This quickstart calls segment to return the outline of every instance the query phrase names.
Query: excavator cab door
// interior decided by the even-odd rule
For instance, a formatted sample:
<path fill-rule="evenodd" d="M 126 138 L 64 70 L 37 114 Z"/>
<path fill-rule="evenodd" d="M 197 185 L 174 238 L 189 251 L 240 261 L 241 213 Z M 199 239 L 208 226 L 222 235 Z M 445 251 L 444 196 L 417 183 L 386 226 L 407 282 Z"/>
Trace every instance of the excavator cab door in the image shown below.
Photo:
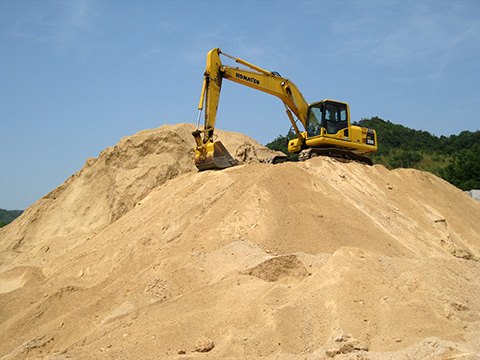
<path fill-rule="evenodd" d="M 346 104 L 333 102 L 325 102 L 324 108 L 325 110 L 323 114 L 323 126 L 326 130 L 327 134 L 332 135 L 336 134 L 343 129 L 348 128 L 348 115 L 347 108 Z"/>

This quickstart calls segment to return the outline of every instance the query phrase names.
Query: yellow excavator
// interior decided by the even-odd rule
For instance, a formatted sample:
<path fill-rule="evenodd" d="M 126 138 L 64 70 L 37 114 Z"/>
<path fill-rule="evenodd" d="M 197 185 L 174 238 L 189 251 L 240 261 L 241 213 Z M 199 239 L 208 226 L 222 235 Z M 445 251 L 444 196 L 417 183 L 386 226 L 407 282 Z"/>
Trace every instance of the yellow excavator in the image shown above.
<path fill-rule="evenodd" d="M 374 130 L 351 124 L 348 104 L 328 99 L 308 104 L 299 90 L 292 82 L 278 73 L 265 70 L 239 58 L 235 58 L 222 52 L 218 47 L 208 52 L 207 57 L 207 63 L 198 111 L 197 129 L 192 133 L 196 141 L 195 154 L 195 165 L 200 170 L 228 168 L 238 163 L 229 153 L 222 143 L 213 139 L 216 117 L 223 78 L 281 98 L 297 138 L 290 140 L 288 144 L 288 152 L 295 154 L 299 153 L 298 160 L 305 160 L 318 155 L 337 157 L 360 161 L 372 165 L 371 159 L 365 156 L 374 153 L 377 149 L 377 138 Z M 221 64 L 220 54 L 229 58 L 249 69 Z M 290 158 L 286 156 L 277 156 L 268 160 L 271 164 L 286 161 Z M 205 118 L 203 130 L 199 128 L 201 113 L 205 104 Z M 304 131 L 300 131 L 293 115 L 302 123 Z"/>

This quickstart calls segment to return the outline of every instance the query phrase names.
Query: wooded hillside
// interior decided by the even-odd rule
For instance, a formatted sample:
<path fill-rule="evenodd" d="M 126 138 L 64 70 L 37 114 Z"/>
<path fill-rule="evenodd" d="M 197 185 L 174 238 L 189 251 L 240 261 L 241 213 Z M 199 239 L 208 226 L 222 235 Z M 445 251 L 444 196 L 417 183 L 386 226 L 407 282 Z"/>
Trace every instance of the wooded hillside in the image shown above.
<path fill-rule="evenodd" d="M 10 210 L 0 209 L 0 228 L 8 224 L 23 213 L 23 211 L 21 210 Z"/>
<path fill-rule="evenodd" d="M 412 129 L 377 117 L 373 117 L 369 119 L 362 119 L 359 124 L 366 127 L 375 129 L 377 133 L 378 149 L 376 153 L 370 156 L 375 164 L 382 164 L 389 169 L 402 168 L 413 168 L 430 172 L 444 179 L 463 190 L 480 189 L 480 131 L 473 132 L 464 131 L 457 135 L 437 137 L 426 131 Z M 287 146 L 288 140 L 297 136 L 291 131 L 286 136 L 280 135 L 266 146 L 274 150 L 278 150 L 288 154 Z"/>

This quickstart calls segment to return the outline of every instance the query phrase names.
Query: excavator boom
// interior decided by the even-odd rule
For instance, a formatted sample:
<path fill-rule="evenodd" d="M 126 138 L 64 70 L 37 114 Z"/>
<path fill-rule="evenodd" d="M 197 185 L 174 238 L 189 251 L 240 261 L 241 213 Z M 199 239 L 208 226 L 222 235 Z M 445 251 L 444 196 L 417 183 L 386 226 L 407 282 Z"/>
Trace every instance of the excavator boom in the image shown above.
<path fill-rule="evenodd" d="M 299 138 L 303 138 L 291 114 L 292 112 L 305 124 L 308 105 L 303 96 L 296 86 L 288 80 L 275 73 L 267 71 L 244 60 L 225 54 L 222 54 L 251 69 L 246 69 L 223 65 L 220 59 L 221 50 L 215 47 L 207 55 L 207 62 L 199 105 L 199 115 L 197 123 L 197 128 L 192 134 L 196 140 L 195 157 L 195 164 L 199 170 L 214 169 L 221 169 L 238 164 L 220 141 L 214 141 L 213 137 L 221 88 L 223 78 L 270 94 L 278 97 L 283 101 L 289 118 Z M 203 130 L 199 128 L 200 119 L 203 106 L 205 106 L 205 118 Z"/>
<path fill-rule="evenodd" d="M 198 108 L 199 111 L 197 124 L 197 128 L 192 134 L 196 140 L 195 155 L 195 165 L 199 170 L 220 169 L 236 165 L 236 161 L 229 153 L 223 144 L 219 141 L 214 142 L 213 138 L 215 123 L 223 76 L 220 71 L 222 64 L 219 57 L 220 49 L 212 49 L 207 56 L 207 65 L 204 75 L 204 79 L 200 101 Z M 200 116 L 203 109 L 205 103 L 205 119 L 203 131 L 199 129 Z"/>

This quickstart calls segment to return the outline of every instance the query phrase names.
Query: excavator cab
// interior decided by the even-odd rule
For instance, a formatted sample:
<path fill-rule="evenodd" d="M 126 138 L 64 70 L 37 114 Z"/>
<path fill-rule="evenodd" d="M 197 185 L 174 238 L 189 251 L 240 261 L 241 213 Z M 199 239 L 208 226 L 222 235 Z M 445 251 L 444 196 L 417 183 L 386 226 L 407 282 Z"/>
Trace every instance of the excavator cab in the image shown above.
<path fill-rule="evenodd" d="M 307 121 L 307 134 L 308 138 L 322 135 L 322 127 L 326 133 L 331 135 L 336 134 L 341 130 L 349 127 L 348 116 L 348 108 L 346 103 L 330 101 L 322 101 L 310 105 L 308 110 Z"/>
<path fill-rule="evenodd" d="M 303 149 L 299 140 L 297 139 L 290 140 L 288 146 L 289 152 L 301 152 L 299 159 L 306 159 L 314 155 L 325 155 L 335 157 L 341 157 L 355 160 L 372 165 L 372 160 L 365 156 L 375 152 L 377 148 L 376 134 L 374 130 L 351 124 L 350 119 L 349 107 L 347 103 L 330 100 L 323 100 L 309 105 L 306 120 L 306 133 L 305 146 Z"/>

